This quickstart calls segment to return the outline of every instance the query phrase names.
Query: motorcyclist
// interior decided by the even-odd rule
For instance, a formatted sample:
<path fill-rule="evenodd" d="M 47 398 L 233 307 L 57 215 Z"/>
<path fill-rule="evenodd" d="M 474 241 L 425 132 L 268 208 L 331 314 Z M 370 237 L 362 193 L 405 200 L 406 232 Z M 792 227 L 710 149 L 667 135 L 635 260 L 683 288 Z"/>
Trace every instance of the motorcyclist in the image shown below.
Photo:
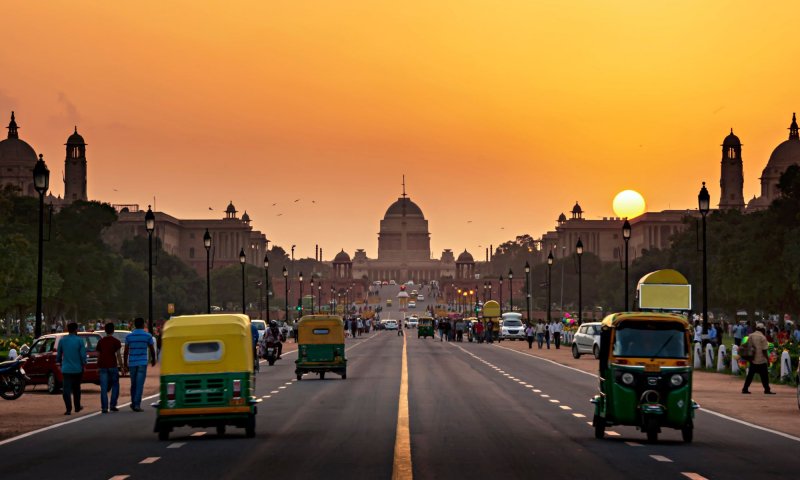
<path fill-rule="evenodd" d="M 277 321 L 272 320 L 269 327 L 265 333 L 264 336 L 265 345 L 271 342 L 275 344 L 278 350 L 277 354 L 276 359 L 281 359 L 282 349 L 282 344 L 283 338 L 281 333 L 278 327 Z"/>

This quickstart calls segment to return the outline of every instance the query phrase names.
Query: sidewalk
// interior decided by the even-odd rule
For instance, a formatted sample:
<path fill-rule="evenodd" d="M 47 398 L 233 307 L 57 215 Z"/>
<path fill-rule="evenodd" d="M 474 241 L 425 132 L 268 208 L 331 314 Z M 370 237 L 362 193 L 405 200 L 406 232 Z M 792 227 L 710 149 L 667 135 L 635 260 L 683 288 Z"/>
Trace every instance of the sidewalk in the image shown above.
<path fill-rule="evenodd" d="M 800 437 L 800 411 L 797 404 L 796 391 L 794 387 L 783 385 L 771 385 L 771 389 L 778 395 L 768 396 L 763 394 L 760 382 L 757 377 L 749 389 L 753 393 L 749 395 L 740 394 L 745 378 L 732 375 L 695 371 L 693 375 L 693 398 L 703 408 L 751 423 L 795 436 Z M 529 351 L 527 342 L 513 341 L 502 341 L 499 346 L 523 352 L 564 365 L 597 375 L 597 362 L 592 355 L 584 355 L 579 359 L 573 359 L 569 346 L 562 345 L 557 351 L 552 344 L 550 351 L 544 347 L 539 351 L 536 342 Z"/>

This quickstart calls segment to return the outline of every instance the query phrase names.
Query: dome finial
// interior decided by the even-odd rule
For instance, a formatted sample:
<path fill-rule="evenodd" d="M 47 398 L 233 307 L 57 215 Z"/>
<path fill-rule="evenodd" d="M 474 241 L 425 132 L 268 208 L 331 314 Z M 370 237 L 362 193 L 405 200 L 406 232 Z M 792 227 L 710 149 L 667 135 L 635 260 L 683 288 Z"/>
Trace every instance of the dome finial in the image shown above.
<path fill-rule="evenodd" d="M 733 134 L 733 129 L 731 126 L 730 133 L 732 136 Z"/>
<path fill-rule="evenodd" d="M 11 113 L 11 119 L 9 124 L 7 128 L 8 128 L 8 138 L 10 139 L 12 138 L 17 139 L 18 137 L 18 133 L 17 131 L 18 127 L 15 120 L 15 114 L 13 110 Z"/>
<path fill-rule="evenodd" d="M 792 122 L 789 128 L 790 132 L 789 139 L 792 140 L 800 140 L 800 128 L 797 123 L 796 118 L 796 114 L 793 112 Z"/>

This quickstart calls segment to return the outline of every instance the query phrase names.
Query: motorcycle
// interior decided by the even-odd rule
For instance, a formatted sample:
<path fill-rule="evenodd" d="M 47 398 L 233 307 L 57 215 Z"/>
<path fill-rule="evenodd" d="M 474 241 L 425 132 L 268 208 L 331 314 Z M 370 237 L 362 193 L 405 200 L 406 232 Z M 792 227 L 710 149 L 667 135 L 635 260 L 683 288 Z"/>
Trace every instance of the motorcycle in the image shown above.
<path fill-rule="evenodd" d="M 15 400 L 24 394 L 25 387 L 27 378 L 22 365 L 25 361 L 20 358 L 15 360 L 7 361 L 0 363 L 0 397 L 7 400 Z"/>
<path fill-rule="evenodd" d="M 277 358 L 277 344 L 271 341 L 267 341 L 265 345 L 264 352 L 264 357 L 267 361 L 270 366 L 274 365 Z"/>

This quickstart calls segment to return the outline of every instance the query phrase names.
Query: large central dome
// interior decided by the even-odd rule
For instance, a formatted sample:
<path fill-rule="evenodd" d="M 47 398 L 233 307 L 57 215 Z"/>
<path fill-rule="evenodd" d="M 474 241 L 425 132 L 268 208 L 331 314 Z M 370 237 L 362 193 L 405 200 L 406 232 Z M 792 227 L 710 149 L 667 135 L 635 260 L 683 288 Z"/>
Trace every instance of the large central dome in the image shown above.
<path fill-rule="evenodd" d="M 407 197 L 401 197 L 390 206 L 385 213 L 384 219 L 406 216 L 407 217 L 424 218 L 423 212 L 418 205 L 413 202 Z"/>

